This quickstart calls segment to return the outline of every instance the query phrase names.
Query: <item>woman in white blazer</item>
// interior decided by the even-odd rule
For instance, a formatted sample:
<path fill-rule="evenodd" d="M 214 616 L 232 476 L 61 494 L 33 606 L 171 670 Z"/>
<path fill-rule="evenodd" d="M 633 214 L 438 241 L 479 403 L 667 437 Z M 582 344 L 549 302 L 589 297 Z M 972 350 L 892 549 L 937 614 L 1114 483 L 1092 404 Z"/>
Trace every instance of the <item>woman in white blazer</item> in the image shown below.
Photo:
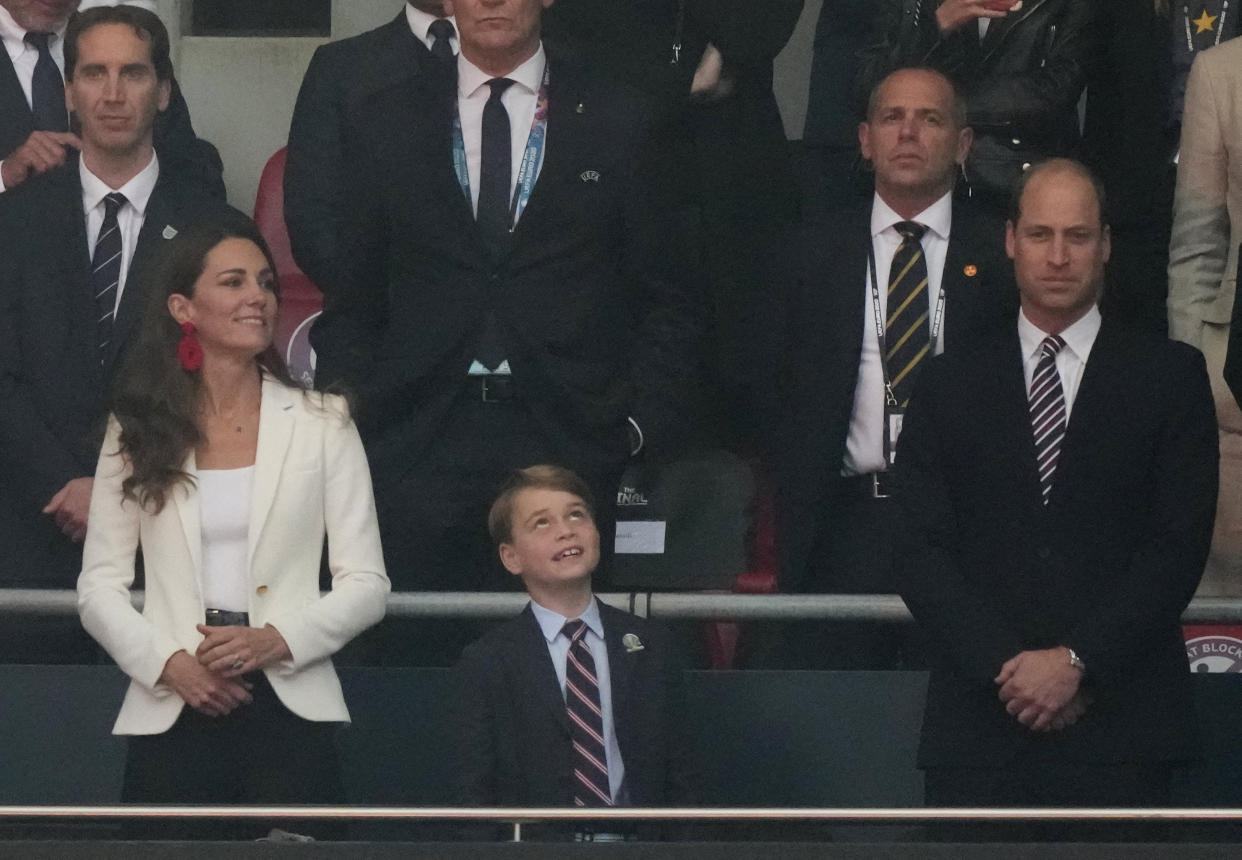
<path fill-rule="evenodd" d="M 368 466 L 360 440 L 342 397 L 299 390 L 289 380 L 271 347 L 278 305 L 274 262 L 255 226 L 248 222 L 191 227 L 168 242 L 148 288 L 149 307 L 116 382 L 111 415 L 95 478 L 77 600 L 83 625 L 132 679 L 113 730 L 130 738 L 122 797 L 135 803 L 332 803 L 341 801 L 334 728 L 350 719 L 330 657 L 353 637 L 382 618 L 389 586 L 382 557 Z M 139 547 L 145 576 L 145 603 L 141 614 L 130 605 Z M 326 535 L 332 591 L 320 595 L 320 565 Z"/>

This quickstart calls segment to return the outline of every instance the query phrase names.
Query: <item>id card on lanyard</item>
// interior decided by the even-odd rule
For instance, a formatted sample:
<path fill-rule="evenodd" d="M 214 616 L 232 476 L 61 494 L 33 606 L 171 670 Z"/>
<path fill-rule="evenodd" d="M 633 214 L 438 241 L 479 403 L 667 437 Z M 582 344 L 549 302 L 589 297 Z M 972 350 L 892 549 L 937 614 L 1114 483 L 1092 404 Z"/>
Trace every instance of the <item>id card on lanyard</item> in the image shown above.
<path fill-rule="evenodd" d="M 880 293 L 874 249 L 872 244 L 868 249 L 868 265 L 873 315 L 877 338 L 884 391 L 884 456 L 888 469 L 894 466 L 897 442 L 901 432 L 904 415 L 904 406 L 898 402 L 894 393 L 888 367 L 886 341 L 886 326 L 880 300 Z M 934 355 L 936 342 L 942 325 L 945 303 L 945 292 L 942 285 L 938 293 L 930 334 L 930 350 Z"/>
<path fill-rule="evenodd" d="M 514 192 L 511 198 L 508 229 L 513 230 L 529 202 L 538 177 L 543 157 L 547 132 L 547 118 L 549 75 L 546 65 L 538 94 L 535 113 L 518 173 Z M 459 106 L 455 110 L 453 129 L 453 152 L 454 166 L 458 181 L 469 205 L 473 206 L 467 158 Z"/>

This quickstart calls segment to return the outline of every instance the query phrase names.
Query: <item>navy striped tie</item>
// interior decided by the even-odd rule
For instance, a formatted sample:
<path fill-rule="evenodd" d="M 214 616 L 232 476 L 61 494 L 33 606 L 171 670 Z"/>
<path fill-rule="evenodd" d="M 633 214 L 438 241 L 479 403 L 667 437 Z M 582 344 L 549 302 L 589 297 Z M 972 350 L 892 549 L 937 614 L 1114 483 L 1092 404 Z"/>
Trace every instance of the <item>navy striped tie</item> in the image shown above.
<path fill-rule="evenodd" d="M 119 210 L 127 201 L 124 195 L 117 191 L 104 196 L 105 214 L 92 257 L 89 285 L 94 301 L 96 313 L 96 344 L 101 365 L 105 362 L 111 340 L 121 267 L 122 243 L 118 220 Z"/>
<path fill-rule="evenodd" d="M 570 642 L 566 665 L 566 706 L 571 725 L 574 804 L 581 807 L 612 806 L 609 784 L 600 694 L 594 659 L 585 639 L 587 625 L 580 620 L 566 622 L 562 631 Z"/>
<path fill-rule="evenodd" d="M 1067 413 L 1061 380 L 1056 364 L 1056 356 L 1065 345 L 1065 341 L 1059 336 L 1048 336 L 1040 343 L 1041 356 L 1033 375 L 1029 399 L 1029 408 L 1034 437 L 1043 503 L 1047 504 L 1051 493 L 1053 474 L 1057 465 L 1062 441 L 1066 431 Z"/>

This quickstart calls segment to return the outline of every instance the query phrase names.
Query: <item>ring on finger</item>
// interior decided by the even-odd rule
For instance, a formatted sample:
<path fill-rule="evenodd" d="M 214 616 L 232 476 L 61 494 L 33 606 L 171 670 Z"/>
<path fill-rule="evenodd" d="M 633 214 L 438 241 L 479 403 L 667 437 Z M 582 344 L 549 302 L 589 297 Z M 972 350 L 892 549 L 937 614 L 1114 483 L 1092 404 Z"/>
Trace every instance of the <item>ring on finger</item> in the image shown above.
<path fill-rule="evenodd" d="M 235 657 L 230 667 L 233 671 L 241 669 L 245 665 L 245 661 L 239 657 Z"/>

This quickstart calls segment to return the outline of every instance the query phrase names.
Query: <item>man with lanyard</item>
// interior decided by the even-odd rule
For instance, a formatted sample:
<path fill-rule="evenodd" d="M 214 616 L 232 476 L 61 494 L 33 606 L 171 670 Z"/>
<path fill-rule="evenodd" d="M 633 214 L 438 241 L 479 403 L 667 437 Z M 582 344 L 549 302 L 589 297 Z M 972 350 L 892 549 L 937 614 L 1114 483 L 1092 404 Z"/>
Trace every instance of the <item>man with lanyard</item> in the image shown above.
<path fill-rule="evenodd" d="M 341 277 L 325 289 L 325 310 L 312 332 L 320 385 L 342 384 L 352 391 L 373 474 L 385 552 L 397 589 L 489 590 L 508 586 L 481 524 L 497 484 L 511 469 L 546 460 L 569 466 L 585 476 L 601 499 L 612 498 L 624 463 L 633 454 L 666 447 L 683 435 L 699 328 L 697 308 L 680 286 L 656 269 L 663 208 L 652 202 L 641 157 L 647 140 L 647 114 L 633 92 L 589 77 L 545 54 L 540 37 L 541 13 L 552 0 L 455 0 L 444 5 L 457 22 L 460 39 L 455 98 L 426 81 L 379 90 L 360 110 L 356 152 L 349 160 L 359 166 L 342 241 Z"/>
<path fill-rule="evenodd" d="M 793 264 L 787 379 L 777 457 L 781 467 L 782 588 L 797 592 L 885 593 L 893 590 L 891 566 L 896 524 L 888 497 L 894 452 L 908 398 L 924 359 L 967 341 L 981 328 L 1004 320 L 1017 303 L 1003 252 L 1003 225 L 952 198 L 956 175 L 972 144 L 961 101 L 947 77 L 930 69 L 912 68 L 893 72 L 873 90 L 859 136 L 862 153 L 874 169 L 875 195 L 869 205 L 830 213 L 807 224 Z M 818 624 L 788 636 L 784 663 L 851 668 L 892 665 L 899 650 L 890 631 Z"/>

